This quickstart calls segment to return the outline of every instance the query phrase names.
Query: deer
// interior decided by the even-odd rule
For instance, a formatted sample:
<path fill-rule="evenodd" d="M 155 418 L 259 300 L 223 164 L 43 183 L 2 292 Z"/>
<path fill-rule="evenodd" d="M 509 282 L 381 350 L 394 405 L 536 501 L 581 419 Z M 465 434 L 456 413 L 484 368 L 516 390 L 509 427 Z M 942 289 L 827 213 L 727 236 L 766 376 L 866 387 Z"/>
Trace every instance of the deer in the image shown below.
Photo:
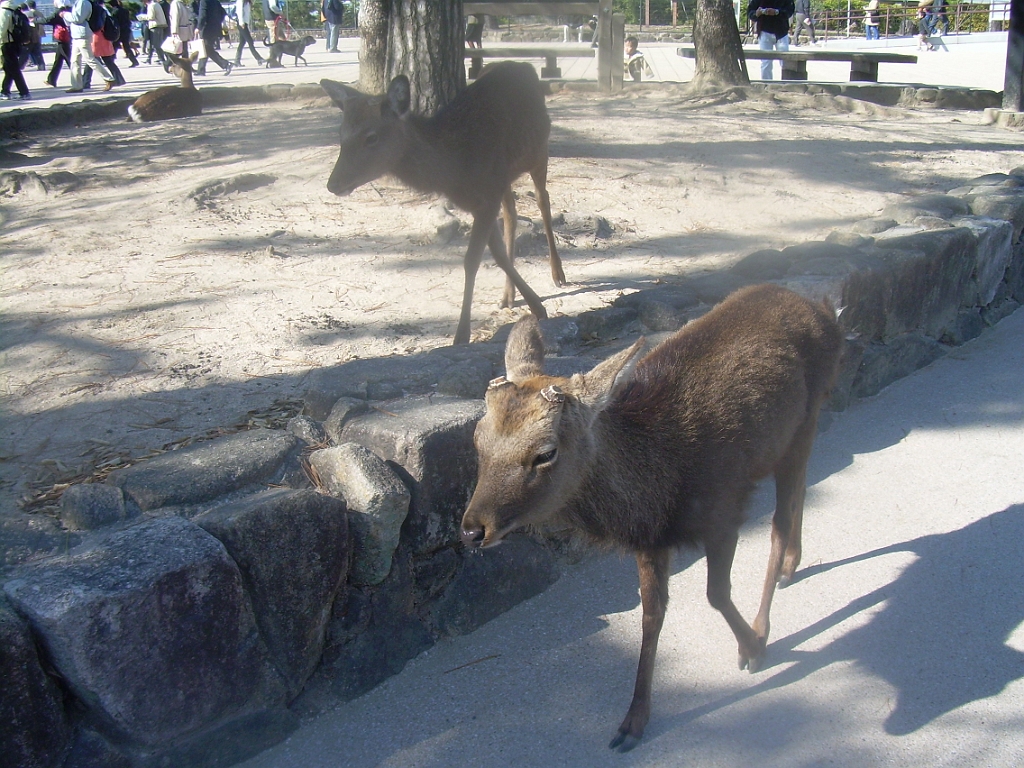
<path fill-rule="evenodd" d="M 787 289 L 772 284 L 743 288 L 642 356 L 644 338 L 586 371 L 567 378 L 543 374 L 544 346 L 537 319 L 527 316 L 513 326 L 505 350 L 506 375 L 492 381 L 485 395 L 485 411 L 473 434 L 478 460 L 478 480 L 461 522 L 460 538 L 469 551 L 496 545 L 508 534 L 523 527 L 571 529 L 593 542 L 633 553 L 637 562 L 642 610 L 641 650 L 632 702 L 609 747 L 624 752 L 636 747 L 650 718 L 655 655 L 669 597 L 668 584 L 671 556 L 676 549 L 704 544 L 707 570 L 707 600 L 722 614 L 738 641 L 740 670 L 759 671 L 766 652 L 771 604 L 776 588 L 790 584 L 801 559 L 801 536 L 807 467 L 820 410 L 835 382 L 844 343 L 834 310 L 826 303 L 812 302 Z M 732 602 L 730 575 L 746 500 L 757 482 L 772 473 L 776 483 L 776 504 L 771 531 L 771 551 L 758 613 L 749 626 Z"/>
<path fill-rule="evenodd" d="M 542 301 L 515 269 L 516 202 L 511 184 L 526 172 L 532 177 L 548 243 L 552 279 L 557 286 L 567 285 L 554 237 L 547 183 L 548 149 L 550 123 L 539 78 L 531 64 L 504 62 L 489 67 L 479 78 L 431 117 L 411 112 L 410 80 L 402 74 L 392 79 L 384 96 L 370 96 L 343 84 L 325 79 L 320 84 L 344 114 L 340 134 L 340 153 L 327 185 L 330 192 L 341 197 L 388 173 L 417 191 L 444 194 L 454 205 L 474 216 L 464 261 L 465 278 L 463 300 L 453 344 L 469 343 L 472 299 L 475 281 L 485 246 L 507 277 L 500 307 L 513 307 L 517 288 L 536 317 L 547 318 Z M 499 209 L 503 212 L 504 242 L 495 225 Z"/>
<path fill-rule="evenodd" d="M 198 52 L 194 52 L 190 57 L 184 58 L 168 53 L 173 65 L 170 71 L 180 77 L 180 86 L 164 86 L 147 92 L 136 99 L 128 108 L 129 120 L 136 122 L 147 122 L 202 115 L 203 101 L 201 92 L 196 89 L 193 82 L 193 66 L 198 56 Z"/>

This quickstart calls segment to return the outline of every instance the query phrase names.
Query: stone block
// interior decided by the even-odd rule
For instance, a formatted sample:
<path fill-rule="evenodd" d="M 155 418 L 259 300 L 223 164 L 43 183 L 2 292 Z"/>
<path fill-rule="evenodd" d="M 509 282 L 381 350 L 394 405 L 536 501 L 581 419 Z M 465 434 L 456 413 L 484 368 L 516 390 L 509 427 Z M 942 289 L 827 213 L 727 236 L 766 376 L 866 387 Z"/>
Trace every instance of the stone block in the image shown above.
<path fill-rule="evenodd" d="M 855 223 L 851 226 L 852 232 L 863 235 L 870 236 L 882 233 L 897 226 L 898 222 L 891 218 L 885 217 L 875 217 L 862 220 Z"/>
<path fill-rule="evenodd" d="M 13 510 L 0 510 L 0 573 L 6 572 L 21 564 L 64 552 L 80 543 L 82 538 L 80 534 L 63 530 L 55 518 L 42 514 L 28 514 Z"/>
<path fill-rule="evenodd" d="M 934 216 L 945 219 L 950 219 L 972 213 L 967 203 L 961 198 L 949 195 L 936 194 L 902 199 L 885 207 L 880 217 L 894 219 L 897 223 L 904 224 L 910 223 L 919 216 Z"/>
<path fill-rule="evenodd" d="M 981 310 L 977 307 L 960 310 L 955 324 L 940 341 L 947 344 L 958 346 L 980 335 L 986 326 Z"/>
<path fill-rule="evenodd" d="M 634 308 L 613 306 L 585 312 L 576 317 L 581 341 L 585 342 L 589 341 L 610 340 L 625 332 L 638 318 L 638 311 Z"/>
<path fill-rule="evenodd" d="M 372 585 L 381 583 L 390 572 L 393 554 L 398 545 L 402 526 L 408 514 L 411 496 L 409 490 L 389 465 L 365 447 L 352 443 L 344 443 L 338 446 L 314 452 L 310 457 L 310 461 L 328 493 L 343 498 L 348 509 L 352 514 L 354 553 L 350 581 L 358 585 Z"/>
<path fill-rule="evenodd" d="M 144 511 L 170 505 L 188 504 L 208 500 L 259 482 L 266 482 L 281 468 L 290 452 L 297 447 L 297 439 L 283 430 L 255 429 L 209 441 L 197 443 L 179 450 L 164 454 L 111 474 L 107 482 L 117 486 Z"/>
<path fill-rule="evenodd" d="M 138 524 L 110 536 L 94 546 L 60 559 L 27 566 L 3 586 L 8 597 L 30 622 L 55 669 L 88 711 L 89 720 L 117 738 L 153 747 L 283 700 L 285 692 L 261 642 L 239 570 L 219 541 L 194 524 L 177 517 L 164 517 Z"/>
<path fill-rule="evenodd" d="M 977 289 L 977 295 L 965 297 L 964 303 L 969 306 L 984 306 L 992 302 L 999 286 L 1002 282 L 1012 255 L 1013 229 L 1011 224 L 1006 220 L 978 217 L 962 217 L 953 221 L 956 225 L 969 229 L 977 239 L 976 262 L 973 279 Z"/>
<path fill-rule="evenodd" d="M 430 620 L 438 635 L 451 636 L 468 633 L 527 599 L 540 593 L 558 579 L 559 571 L 554 555 L 551 550 L 526 536 L 507 536 L 502 546 L 463 555 L 463 561 L 458 573 L 431 608 Z"/>
<path fill-rule="evenodd" d="M 289 699 L 296 695 L 319 661 L 331 608 L 348 572 L 350 553 L 347 516 L 344 504 L 337 499 L 310 490 L 298 491 L 275 489 L 218 507 L 196 518 L 194 522 L 220 541 L 239 568 L 262 638 L 287 685 Z"/>
<path fill-rule="evenodd" d="M 62 495 L 59 514 L 62 523 L 71 530 L 90 531 L 128 519 L 130 515 L 126 506 L 123 491 L 118 487 L 100 483 L 71 485 Z"/>
<path fill-rule="evenodd" d="M 966 198 L 970 205 L 970 212 L 977 216 L 1000 219 L 1010 222 L 1013 228 L 1012 242 L 1016 243 L 1024 230 L 1024 192 L 1006 188 L 1005 193 L 985 194 L 972 194 Z"/>
<path fill-rule="evenodd" d="M 687 321 L 687 313 L 700 305 L 700 299 L 695 289 L 688 284 L 681 285 L 664 285 L 621 296 L 615 300 L 613 307 L 635 310 L 642 326 L 648 332 L 673 331 L 681 327 Z"/>
<path fill-rule="evenodd" d="M 463 398 L 482 399 L 486 391 L 488 383 L 494 376 L 493 364 L 483 357 L 476 357 L 457 364 L 453 364 L 438 380 L 436 391 L 440 394 Z"/>
<path fill-rule="evenodd" d="M 0 678 L 3 682 L 0 697 L 0 760 L 5 766 L 24 768 L 45 768 L 60 765 L 69 748 L 72 732 L 64 711 L 61 691 L 55 681 L 45 673 L 28 625 L 18 616 L 8 602 L 0 594 Z"/>
<path fill-rule="evenodd" d="M 442 548 L 457 540 L 459 523 L 475 479 L 477 461 L 472 439 L 474 428 L 484 410 L 483 402 L 444 397 L 415 396 L 387 404 L 387 409 L 375 410 L 354 418 L 347 423 L 342 432 L 343 440 L 364 446 L 399 469 L 398 474 L 411 492 L 410 511 L 405 530 L 415 554 Z"/>
<path fill-rule="evenodd" d="M 286 426 L 287 431 L 307 445 L 316 446 L 325 444 L 328 438 L 327 434 L 323 426 L 318 422 L 306 415 L 299 415 L 289 420 Z"/>
<path fill-rule="evenodd" d="M 959 228 L 878 238 L 871 254 L 872 260 L 846 278 L 841 304 L 846 308 L 840 319 L 843 328 L 870 341 L 883 341 L 914 331 L 920 331 L 935 339 L 941 338 L 955 323 L 958 309 L 970 292 L 969 288 L 977 257 L 977 240 L 969 229 Z"/>
<path fill-rule="evenodd" d="M 324 430 L 332 443 L 337 444 L 342 441 L 342 429 L 350 418 L 368 411 L 370 406 L 366 401 L 348 397 L 342 397 L 331 407 L 329 413 L 324 422 Z"/>
<path fill-rule="evenodd" d="M 875 395 L 888 385 L 927 365 L 945 354 L 946 348 L 933 339 L 917 333 L 909 333 L 890 340 L 884 344 L 870 344 L 865 347 L 863 357 L 851 390 L 854 397 L 867 397 Z"/>

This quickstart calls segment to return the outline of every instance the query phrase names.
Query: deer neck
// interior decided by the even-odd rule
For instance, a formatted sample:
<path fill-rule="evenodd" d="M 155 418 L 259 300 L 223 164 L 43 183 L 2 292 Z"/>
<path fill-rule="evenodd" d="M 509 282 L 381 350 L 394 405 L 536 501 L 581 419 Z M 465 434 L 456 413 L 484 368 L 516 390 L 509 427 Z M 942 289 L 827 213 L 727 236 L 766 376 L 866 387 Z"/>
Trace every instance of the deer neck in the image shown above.
<path fill-rule="evenodd" d="M 188 69 L 181 67 L 180 84 L 182 88 L 194 88 L 193 73 Z"/>
<path fill-rule="evenodd" d="M 458 205 L 457 178 L 460 161 L 457 155 L 450 147 L 445 133 L 434 120 L 417 116 L 409 116 L 402 121 L 401 129 L 404 133 L 404 151 L 394 169 L 394 175 L 407 185 L 419 191 L 440 193 L 450 196 Z"/>

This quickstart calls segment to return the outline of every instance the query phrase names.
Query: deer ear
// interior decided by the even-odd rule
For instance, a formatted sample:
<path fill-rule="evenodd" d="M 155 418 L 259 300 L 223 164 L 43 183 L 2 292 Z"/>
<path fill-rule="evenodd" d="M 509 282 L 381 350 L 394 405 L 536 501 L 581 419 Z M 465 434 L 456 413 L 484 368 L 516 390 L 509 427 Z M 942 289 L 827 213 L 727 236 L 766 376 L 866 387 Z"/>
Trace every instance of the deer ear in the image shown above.
<path fill-rule="evenodd" d="M 344 110 L 346 102 L 350 99 L 364 95 L 358 91 L 341 83 L 327 79 L 321 79 L 320 84 L 332 100 L 340 109 Z"/>
<path fill-rule="evenodd" d="M 399 75 L 392 80 L 388 88 L 387 97 L 388 103 L 395 114 L 401 117 L 409 111 L 411 102 L 411 90 L 408 78 L 404 75 Z"/>
<path fill-rule="evenodd" d="M 574 393 L 582 402 L 598 410 L 606 408 L 630 381 L 645 345 L 645 339 L 642 337 L 632 346 L 595 366 L 588 374 L 573 376 Z"/>
<path fill-rule="evenodd" d="M 519 320 L 512 328 L 507 342 L 505 356 L 506 375 L 507 379 L 517 385 L 533 376 L 540 375 L 543 371 L 544 344 L 537 319 L 531 314 Z"/>

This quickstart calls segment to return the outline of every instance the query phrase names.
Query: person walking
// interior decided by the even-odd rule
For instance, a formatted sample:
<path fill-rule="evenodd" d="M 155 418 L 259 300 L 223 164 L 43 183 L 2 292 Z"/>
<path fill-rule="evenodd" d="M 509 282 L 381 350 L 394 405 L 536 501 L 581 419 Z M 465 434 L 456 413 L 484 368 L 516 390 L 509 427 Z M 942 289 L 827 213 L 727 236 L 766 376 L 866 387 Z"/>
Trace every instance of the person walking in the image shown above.
<path fill-rule="evenodd" d="M 864 22 L 865 34 L 866 40 L 876 40 L 880 39 L 879 32 L 879 23 L 878 0 L 870 0 L 865 9 Z"/>
<path fill-rule="evenodd" d="M 794 0 L 750 0 L 747 9 L 747 18 L 754 23 L 758 35 L 759 49 L 763 51 L 775 50 L 780 52 L 789 51 L 789 21 L 794 12 Z M 772 80 L 772 59 L 761 59 L 761 80 Z"/>
<path fill-rule="evenodd" d="M 255 47 L 251 32 L 252 28 L 252 0 L 241 0 L 237 8 L 239 39 L 234 62 L 234 66 L 242 66 L 241 59 L 244 47 L 248 46 L 258 65 L 262 65 L 264 61 Z"/>
<path fill-rule="evenodd" d="M 17 6 L 15 0 L 3 0 L 0 4 L 0 56 L 2 60 L 3 78 L 0 90 L 0 98 L 7 100 L 12 99 L 11 90 L 12 83 L 17 88 L 20 99 L 25 100 L 32 98 L 21 70 L 20 58 L 23 46 L 30 40 L 30 22 Z"/>
<path fill-rule="evenodd" d="M 148 0 L 145 12 L 137 15 L 138 20 L 145 23 L 149 31 L 150 41 L 147 64 L 152 64 L 152 58 L 155 53 L 159 62 L 167 72 L 170 68 L 170 63 L 166 56 L 162 46 L 168 34 L 168 21 L 164 10 L 159 0 Z"/>
<path fill-rule="evenodd" d="M 139 67 L 139 61 L 131 43 L 133 38 L 131 14 L 122 4 L 120 0 L 108 0 L 110 7 L 109 12 L 118 26 L 119 34 L 117 42 L 114 46 L 115 52 L 119 45 L 130 62 L 130 68 Z"/>
<path fill-rule="evenodd" d="M 68 65 L 70 72 L 71 52 L 71 37 L 68 18 L 71 12 L 70 4 L 66 0 L 61 7 L 56 9 L 54 14 L 46 23 L 52 27 L 52 36 L 56 44 L 55 59 L 51 69 L 46 79 L 46 83 L 52 87 L 57 87 L 57 81 L 64 64 Z"/>
<path fill-rule="evenodd" d="M 22 67 L 24 68 L 26 60 L 26 53 L 38 71 L 45 71 L 46 67 L 42 47 L 42 39 L 45 33 L 44 27 L 46 23 L 45 14 L 37 8 L 36 0 L 29 0 L 26 8 L 24 4 L 21 8 L 28 18 L 32 26 L 30 43 L 22 52 Z"/>
<path fill-rule="evenodd" d="M 104 18 L 98 30 L 93 33 L 92 45 L 94 54 L 107 68 L 113 76 L 115 86 L 120 86 L 127 83 L 116 63 L 116 45 L 105 35 L 106 18 Z M 116 25 L 116 23 L 105 7 L 104 0 L 93 0 L 93 14 L 102 12 L 103 16 L 110 16 L 110 20 Z M 83 74 L 83 87 L 87 89 L 91 88 L 92 70 L 86 70 Z"/>
<path fill-rule="evenodd" d="M 198 7 L 196 15 L 196 29 L 205 49 L 197 61 L 196 75 L 202 76 L 206 74 L 206 62 L 211 59 L 224 70 L 225 75 L 230 74 L 233 65 L 222 57 L 217 49 L 218 41 L 222 33 L 222 26 L 226 11 L 218 0 L 198 0 Z"/>
<path fill-rule="evenodd" d="M 795 0 L 795 12 L 793 18 L 793 24 L 792 43 L 794 47 L 799 47 L 800 36 L 802 31 L 806 30 L 810 44 L 817 44 L 816 40 L 811 8 L 810 0 Z"/>
<path fill-rule="evenodd" d="M 323 0 L 321 10 L 326 22 L 327 28 L 327 38 L 326 42 L 328 51 L 334 53 L 339 53 L 338 42 L 341 25 L 343 22 L 344 8 L 343 3 L 339 0 Z"/>
<path fill-rule="evenodd" d="M 84 71 L 89 70 L 98 70 L 105 83 L 104 91 L 110 91 L 115 86 L 115 78 L 104 62 L 97 58 L 93 51 L 93 32 L 90 26 L 90 20 L 94 11 L 94 4 L 89 0 L 76 0 L 69 17 L 72 43 L 71 48 L 71 61 L 70 65 L 72 86 L 67 93 L 81 93 L 84 88 Z M 106 12 L 100 7 L 97 14 Z M 102 22 L 99 29 L 102 31 Z"/>
<path fill-rule="evenodd" d="M 174 52 L 178 55 L 188 59 L 189 53 L 189 42 L 193 39 L 194 29 L 191 12 L 183 0 L 171 0 L 169 16 L 169 28 L 170 34 L 180 49 Z"/>

